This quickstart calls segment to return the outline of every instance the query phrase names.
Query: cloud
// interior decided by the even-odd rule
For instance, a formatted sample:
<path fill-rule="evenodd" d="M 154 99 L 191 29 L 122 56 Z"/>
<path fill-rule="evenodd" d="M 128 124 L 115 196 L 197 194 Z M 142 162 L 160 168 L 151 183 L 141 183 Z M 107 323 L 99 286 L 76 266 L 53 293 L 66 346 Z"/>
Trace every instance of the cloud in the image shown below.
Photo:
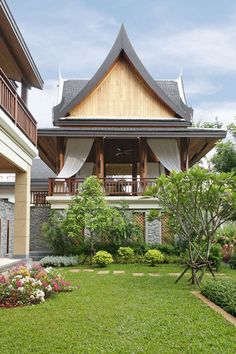
<path fill-rule="evenodd" d="M 220 120 L 219 121 L 223 123 L 223 124 L 225 128 L 228 124 L 233 122 L 235 118 L 236 114 L 236 101 L 204 101 L 206 102 L 202 102 L 195 106 L 194 111 L 194 121 L 196 122 L 203 121 L 201 122 L 208 121 L 214 121 L 216 117 Z"/>
<path fill-rule="evenodd" d="M 159 64 L 166 66 L 173 67 L 173 66 L 186 69 L 193 68 L 202 70 L 207 69 L 206 76 L 211 72 L 221 71 L 226 73 L 232 71 L 236 72 L 236 27 L 233 23 L 219 27 L 197 27 L 176 32 L 173 28 L 169 33 L 170 34 L 160 36 L 158 33 L 145 33 L 145 38 L 142 36 L 139 46 L 150 66 L 155 67 Z"/>
<path fill-rule="evenodd" d="M 35 89 L 32 89 L 29 93 L 29 108 L 37 122 L 38 122 L 38 128 L 47 127 L 52 127 L 52 107 L 55 105 L 57 96 L 58 89 L 57 88 L 57 81 L 55 80 L 49 80 L 45 82 L 44 90 L 43 91 Z"/>
<path fill-rule="evenodd" d="M 220 91 L 221 89 L 221 85 L 214 84 L 214 83 L 209 80 L 196 78 L 190 81 L 187 81 L 185 84 L 185 90 L 187 97 L 191 99 L 193 97 L 202 95 L 206 96 L 212 95 Z"/>

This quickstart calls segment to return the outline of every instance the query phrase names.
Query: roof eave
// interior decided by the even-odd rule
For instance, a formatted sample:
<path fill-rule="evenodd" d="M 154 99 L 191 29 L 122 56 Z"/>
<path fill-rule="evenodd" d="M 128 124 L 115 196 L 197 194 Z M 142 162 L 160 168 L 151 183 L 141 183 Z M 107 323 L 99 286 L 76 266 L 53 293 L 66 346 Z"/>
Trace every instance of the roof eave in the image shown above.
<path fill-rule="evenodd" d="M 12 32 L 13 36 L 15 37 L 15 41 L 14 44 L 19 46 L 23 57 L 25 62 L 32 74 L 34 79 L 32 80 L 28 79 L 29 84 L 33 87 L 37 88 L 42 89 L 44 83 L 42 78 L 33 59 L 20 31 L 17 25 L 7 4 L 5 0 L 0 0 L 0 9 L 2 10 L 2 14 L 0 10 L 0 15 L 4 16 L 8 24 L 9 28 L 8 30 Z"/>

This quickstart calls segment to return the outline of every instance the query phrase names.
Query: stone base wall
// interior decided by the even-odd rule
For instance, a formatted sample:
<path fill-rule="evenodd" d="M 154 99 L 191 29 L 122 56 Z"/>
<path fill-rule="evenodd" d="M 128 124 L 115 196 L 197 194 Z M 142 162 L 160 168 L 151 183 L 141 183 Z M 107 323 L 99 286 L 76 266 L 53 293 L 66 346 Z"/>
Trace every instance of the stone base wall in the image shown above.
<path fill-rule="evenodd" d="M 30 254 L 31 256 L 43 254 L 45 253 L 49 253 L 49 251 L 46 243 L 43 237 L 42 231 L 42 227 L 43 223 L 47 222 L 50 214 L 52 210 L 48 207 L 42 206 L 44 207 L 36 206 L 38 207 L 31 206 L 30 221 Z"/>
<path fill-rule="evenodd" d="M 10 202 L 6 201 L 1 201 L 0 199 L 0 256 L 3 257 L 7 255 L 11 257 L 13 255 L 14 233 L 14 204 Z"/>

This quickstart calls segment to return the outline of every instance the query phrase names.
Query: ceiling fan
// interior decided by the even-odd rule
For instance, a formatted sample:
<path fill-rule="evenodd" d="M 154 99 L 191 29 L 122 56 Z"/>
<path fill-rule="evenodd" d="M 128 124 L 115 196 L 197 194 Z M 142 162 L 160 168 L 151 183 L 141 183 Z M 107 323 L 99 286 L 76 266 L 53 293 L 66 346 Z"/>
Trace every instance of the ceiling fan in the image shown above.
<path fill-rule="evenodd" d="M 134 150 L 132 149 L 126 149 L 121 146 L 118 146 L 115 151 L 116 151 L 115 156 L 116 157 L 126 155 L 131 155 Z"/>

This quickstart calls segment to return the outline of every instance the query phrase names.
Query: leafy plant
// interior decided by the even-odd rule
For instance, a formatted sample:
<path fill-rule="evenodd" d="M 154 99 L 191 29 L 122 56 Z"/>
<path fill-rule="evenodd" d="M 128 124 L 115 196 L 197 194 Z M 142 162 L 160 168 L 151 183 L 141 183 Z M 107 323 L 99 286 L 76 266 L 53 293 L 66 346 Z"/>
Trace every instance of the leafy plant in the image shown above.
<path fill-rule="evenodd" d="M 164 257 L 162 253 L 160 251 L 153 249 L 151 249 L 147 251 L 144 256 L 145 260 L 145 262 L 151 265 L 151 266 L 155 266 L 155 264 L 160 263 L 163 261 L 164 261 Z"/>
<path fill-rule="evenodd" d="M 223 173 L 219 174 L 211 173 L 197 167 L 184 172 L 177 173 L 173 171 L 170 176 L 162 176 L 157 180 L 156 185 L 149 189 L 148 194 L 157 198 L 163 212 L 168 215 L 170 222 L 170 226 L 174 234 L 178 235 L 179 239 L 187 243 L 189 258 L 187 268 L 191 267 L 192 275 L 191 280 L 193 284 L 195 283 L 199 284 L 203 277 L 206 267 L 210 266 L 209 257 L 212 243 L 215 239 L 215 234 L 219 227 L 227 221 L 236 219 L 236 177 L 232 174 L 227 174 Z M 151 218 L 160 217 L 160 213 L 155 209 L 151 214 Z M 196 275 L 200 269 L 200 276 Z"/>
<path fill-rule="evenodd" d="M 107 265 L 113 263 L 113 258 L 111 254 L 105 251 L 98 251 L 93 258 L 93 263 L 96 264 L 101 267 L 105 267 Z"/>
<path fill-rule="evenodd" d="M 209 261 L 212 262 L 213 267 L 218 271 L 220 268 L 221 263 L 222 259 L 222 255 L 221 246 L 217 244 L 213 244 L 211 248 L 209 257 Z"/>
<path fill-rule="evenodd" d="M 57 211 L 52 211 L 49 218 L 48 222 L 45 222 L 42 227 L 42 231 L 45 239 L 49 248 L 54 253 L 58 255 L 65 255 L 78 254 L 80 250 L 80 246 L 75 239 L 68 238 L 67 234 L 63 226 L 65 216 Z"/>
<path fill-rule="evenodd" d="M 236 282 L 234 281 L 211 281 L 207 283 L 206 283 L 203 288 L 201 292 L 205 296 L 218 305 L 226 311 L 234 316 L 236 316 Z"/>
<path fill-rule="evenodd" d="M 43 266 L 62 267 L 70 266 L 74 266 L 78 264 L 79 262 L 79 260 L 77 256 L 49 256 L 45 257 L 40 260 L 40 264 Z"/>
<path fill-rule="evenodd" d="M 230 266 L 232 269 L 236 269 L 236 253 L 232 255 L 229 261 Z"/>
<path fill-rule="evenodd" d="M 132 260 L 133 256 L 134 256 L 134 252 L 132 248 L 130 247 L 120 247 L 117 252 L 120 257 L 122 258 L 123 262 L 127 263 L 128 261 Z"/>

